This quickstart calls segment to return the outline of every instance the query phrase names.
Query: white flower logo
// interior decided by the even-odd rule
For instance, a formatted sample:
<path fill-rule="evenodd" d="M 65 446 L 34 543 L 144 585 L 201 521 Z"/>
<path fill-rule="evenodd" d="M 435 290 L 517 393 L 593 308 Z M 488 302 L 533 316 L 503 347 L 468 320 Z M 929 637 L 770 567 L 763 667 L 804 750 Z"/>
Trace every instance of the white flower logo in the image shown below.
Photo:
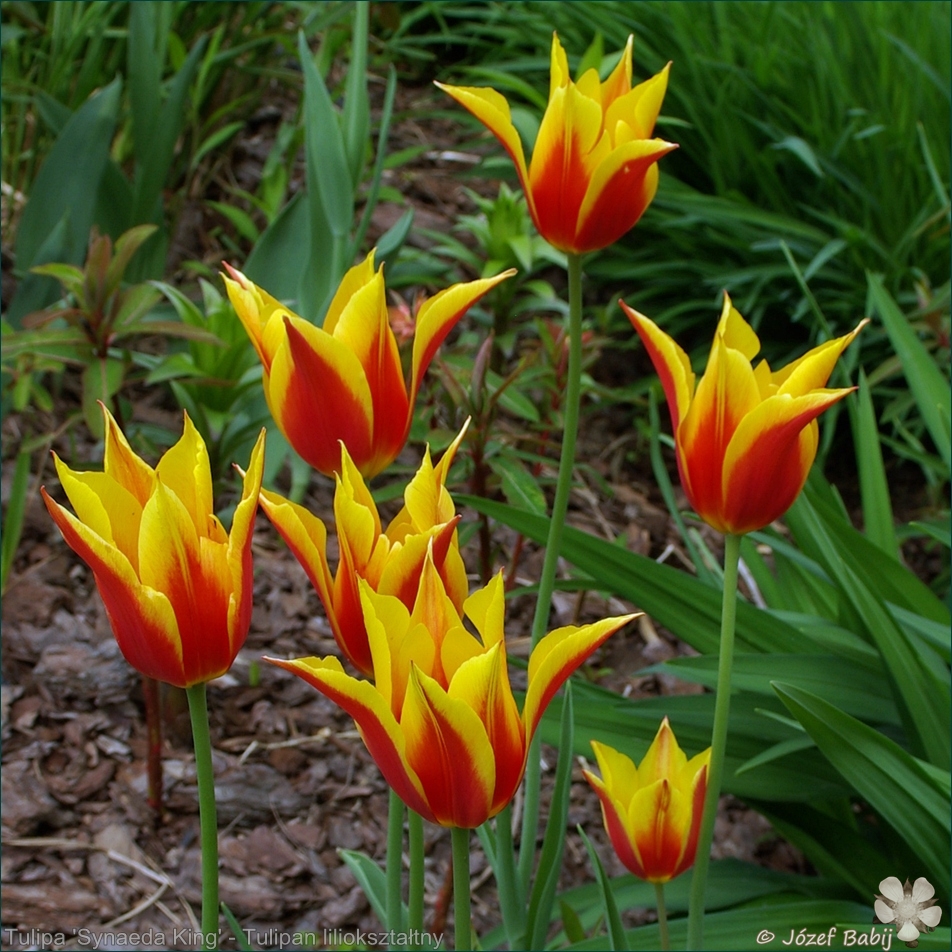
<path fill-rule="evenodd" d="M 935 888 L 924 877 L 920 877 L 911 886 L 908 879 L 902 885 L 897 877 L 889 877 L 880 882 L 881 895 L 877 893 L 874 908 L 877 919 L 883 924 L 895 923 L 897 928 L 897 939 L 906 943 L 909 948 L 916 948 L 920 932 L 931 932 L 939 923 L 942 909 L 934 903 Z"/>

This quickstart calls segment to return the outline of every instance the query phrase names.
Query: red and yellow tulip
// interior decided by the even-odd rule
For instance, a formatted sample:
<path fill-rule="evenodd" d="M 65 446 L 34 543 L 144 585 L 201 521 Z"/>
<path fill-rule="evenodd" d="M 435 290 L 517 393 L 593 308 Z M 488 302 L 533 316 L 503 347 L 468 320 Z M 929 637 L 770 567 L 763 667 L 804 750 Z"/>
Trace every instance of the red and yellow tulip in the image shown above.
<path fill-rule="evenodd" d="M 466 599 L 464 611 L 481 637 L 469 633 L 428 555 L 412 610 L 394 596 L 377 594 L 363 581 L 360 589 L 377 683 L 351 678 L 335 657 L 272 661 L 307 681 L 353 716 L 369 750 L 388 783 L 409 807 L 430 821 L 447 827 L 475 828 L 498 813 L 513 796 L 524 772 L 529 743 L 548 703 L 566 678 L 605 640 L 634 616 L 611 618 L 588 626 L 559 628 L 541 640 L 530 657 L 525 703 L 520 715 L 509 684 L 504 636 L 504 595 L 502 574 Z"/>
<path fill-rule="evenodd" d="M 647 317 L 620 303 L 645 345 L 663 385 L 672 419 L 680 477 L 685 492 L 696 513 L 718 531 L 738 535 L 762 528 L 785 513 L 801 492 L 818 449 L 818 427 L 816 419 L 823 411 L 851 392 L 852 388 L 824 389 L 837 360 L 866 322 L 848 334 L 821 344 L 779 371 L 772 371 L 765 360 L 751 364 L 760 347 L 759 338 L 726 296 L 705 373 L 697 386 L 687 353 Z"/>
<path fill-rule="evenodd" d="M 251 542 L 264 459 L 264 430 L 254 447 L 229 535 L 214 514 L 210 466 L 206 446 L 186 413 L 182 438 L 166 452 L 154 470 L 135 454 L 106 407 L 104 472 L 74 472 L 54 454 L 60 481 L 75 511 L 75 516 L 41 490 L 46 506 L 70 547 L 91 566 L 121 651 L 130 664 L 144 675 L 183 688 L 219 677 L 229 669 L 246 637 L 250 623 L 252 603 L 252 571 Z"/>
<path fill-rule="evenodd" d="M 515 164 L 533 220 L 540 234 L 557 249 L 578 254 L 607 247 L 633 227 L 654 197 L 658 186 L 657 160 L 678 146 L 652 136 L 666 89 L 670 64 L 650 79 L 632 88 L 632 38 L 627 44 L 619 62 L 607 80 L 600 82 L 596 69 L 589 69 L 574 83 L 570 77 L 566 54 L 557 37 L 553 34 L 549 99 L 528 167 L 519 133 L 513 124 L 509 104 L 501 94 L 491 88 L 439 86 L 475 116 L 497 137 Z"/>
<path fill-rule="evenodd" d="M 618 858 L 635 876 L 653 883 L 664 883 L 690 868 L 695 858 L 703 810 L 711 752 L 709 748 L 688 761 L 665 717 L 640 766 L 636 766 L 632 760 L 609 746 L 592 741 L 602 779 L 586 770 L 584 775 L 600 798 L 605 826 Z"/>
<path fill-rule="evenodd" d="M 459 551 L 456 527 L 459 520 L 445 481 L 457 449 L 465 432 L 465 426 L 436 466 L 432 464 L 428 446 L 420 468 L 405 490 L 405 506 L 383 531 L 378 510 L 355 464 L 351 461 L 347 447 L 343 447 L 334 504 L 339 553 L 336 575 L 332 575 L 326 552 L 327 531 L 323 522 L 303 507 L 264 489 L 259 497 L 264 510 L 307 573 L 322 602 L 337 643 L 356 668 L 370 678 L 374 675 L 373 660 L 360 598 L 359 581 L 365 581 L 373 591 L 395 596 L 408 608 L 413 606 L 428 549 L 450 599 L 459 612 L 468 593 L 466 572 Z"/>
<path fill-rule="evenodd" d="M 402 449 L 408 437 L 415 400 L 423 376 L 442 341 L 467 310 L 497 284 L 515 272 L 508 271 L 491 278 L 457 284 L 424 301 L 416 316 L 409 390 L 405 381 L 396 339 L 389 323 L 382 266 L 375 271 L 373 250 L 363 262 L 346 272 L 320 328 L 297 316 L 239 272 L 225 264 L 230 276 L 224 278 L 228 295 L 262 361 L 264 393 L 276 425 L 303 459 L 326 476 L 340 471 L 342 442 L 358 470 L 368 479 L 385 469 Z"/>

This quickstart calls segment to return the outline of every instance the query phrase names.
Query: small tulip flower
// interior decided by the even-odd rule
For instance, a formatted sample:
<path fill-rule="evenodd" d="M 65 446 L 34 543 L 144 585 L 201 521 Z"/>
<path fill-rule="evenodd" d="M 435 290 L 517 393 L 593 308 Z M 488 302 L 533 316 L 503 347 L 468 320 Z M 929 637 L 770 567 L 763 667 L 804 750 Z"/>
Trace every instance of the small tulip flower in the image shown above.
<path fill-rule="evenodd" d="M 764 359 L 753 367 L 752 360 L 760 350 L 760 340 L 725 294 L 723 309 L 704 375 L 697 386 L 687 353 L 647 317 L 619 302 L 642 340 L 660 378 L 671 414 L 679 469 L 683 489 L 697 514 L 712 527 L 726 534 L 740 535 L 762 528 L 784 514 L 801 492 L 818 449 L 818 416 L 855 388 L 824 389 L 837 360 L 867 321 L 848 334 L 822 344 L 778 371 L 772 371 Z"/>
<path fill-rule="evenodd" d="M 166 452 L 154 470 L 134 453 L 109 411 L 103 406 L 105 425 L 104 472 L 74 472 L 54 454 L 57 475 L 77 515 L 52 500 L 44 488 L 40 491 L 51 515 L 70 547 L 91 567 L 120 649 L 129 663 L 145 676 L 185 689 L 220 676 L 230 668 L 249 631 L 252 605 L 252 534 L 263 470 L 264 430 L 255 444 L 229 534 L 214 514 L 210 466 L 206 446 L 186 413 L 182 438 Z"/>
<path fill-rule="evenodd" d="M 468 591 L 466 571 L 460 554 L 456 529 L 459 519 L 445 482 L 457 449 L 465 434 L 465 426 L 435 467 L 427 446 L 421 466 L 405 490 L 405 506 L 383 531 L 378 509 L 345 445 L 341 450 L 341 474 L 337 478 L 334 506 L 340 559 L 334 576 L 331 572 L 326 553 L 327 529 L 322 521 L 303 507 L 264 489 L 259 496 L 262 508 L 306 571 L 322 602 L 336 640 L 343 653 L 360 672 L 369 677 L 374 677 L 373 661 L 361 604 L 359 584 L 362 579 L 373 591 L 397 597 L 408 608 L 414 604 L 425 559 L 429 550 L 446 590 L 457 611 L 461 610 Z"/>
<path fill-rule="evenodd" d="M 264 393 L 275 423 L 301 457 L 317 470 L 329 476 L 341 470 L 341 442 L 359 471 L 368 479 L 384 470 L 402 450 L 409 434 L 415 400 L 425 372 L 442 341 L 466 311 L 497 284 L 516 272 L 510 270 L 491 278 L 454 285 L 423 302 L 416 316 L 409 389 L 405 380 L 396 339 L 389 323 L 382 266 L 375 271 L 373 250 L 363 262 L 346 272 L 320 328 L 297 316 L 235 269 L 225 265 L 230 277 L 224 277 L 227 293 L 262 362 Z"/>
<path fill-rule="evenodd" d="M 523 776 L 529 745 L 547 705 L 566 678 L 601 644 L 634 616 L 611 618 L 589 625 L 556 629 L 540 641 L 529 659 L 527 696 L 520 715 L 509 684 L 504 635 L 504 591 L 502 574 L 466 600 L 464 610 L 480 637 L 470 633 L 448 595 L 429 555 L 411 611 L 396 597 L 374 593 L 366 583 L 361 583 L 361 600 L 366 619 L 376 683 L 349 677 L 335 657 L 282 661 L 267 659 L 302 678 L 350 713 L 384 777 L 406 805 L 431 822 L 450 827 L 473 829 L 495 815 L 511 800 Z"/>
<path fill-rule="evenodd" d="M 600 798 L 605 826 L 614 849 L 622 863 L 637 877 L 655 883 L 665 883 L 686 870 L 694 863 L 702 817 L 711 748 L 689 760 L 679 746 L 666 717 L 640 765 L 636 767 L 632 760 L 609 746 L 592 741 L 602 779 L 586 769 L 584 775 Z"/>
<path fill-rule="evenodd" d="M 578 254 L 608 247 L 633 227 L 655 196 L 658 185 L 658 160 L 678 146 L 652 136 L 667 85 L 670 64 L 650 79 L 632 88 L 632 40 L 631 36 L 618 64 L 606 81 L 600 82 L 596 69 L 589 69 L 575 82 L 571 81 L 566 54 L 557 37 L 553 34 L 549 99 L 528 167 L 519 135 L 513 123 L 509 104 L 501 94 L 491 88 L 461 87 L 436 84 L 479 119 L 498 139 L 514 162 L 536 229 L 552 246 L 563 251 Z"/>

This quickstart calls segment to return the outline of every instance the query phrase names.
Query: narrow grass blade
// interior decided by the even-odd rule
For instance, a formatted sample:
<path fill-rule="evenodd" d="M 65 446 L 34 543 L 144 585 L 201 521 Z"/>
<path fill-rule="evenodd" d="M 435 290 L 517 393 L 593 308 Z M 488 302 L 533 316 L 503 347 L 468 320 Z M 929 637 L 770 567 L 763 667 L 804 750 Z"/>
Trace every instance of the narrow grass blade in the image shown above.
<path fill-rule="evenodd" d="M 898 548 L 888 484 L 883 461 L 876 418 L 869 386 L 864 372 L 860 369 L 858 391 L 848 402 L 859 474 L 865 533 L 867 537 L 889 555 L 898 559 Z"/>
<path fill-rule="evenodd" d="M 574 726 L 571 682 L 566 682 L 562 713 L 558 762 L 553 793 L 535 880 L 531 894 L 527 918 L 526 935 L 529 949 L 541 949 L 545 948 L 559 876 L 561 872 L 570 795 L 572 765 L 574 758 Z"/>
<path fill-rule="evenodd" d="M 881 319 L 894 348 L 901 361 L 906 380 L 920 410 L 922 417 L 948 473 L 952 468 L 952 436 L 950 432 L 950 385 L 896 303 L 886 289 L 880 275 L 868 274 L 868 288 L 872 305 Z"/>
<path fill-rule="evenodd" d="M 0 559 L 0 595 L 5 591 L 7 581 L 19 543 L 22 531 L 29 483 L 31 454 L 22 450 L 17 454 L 9 499 L 3 523 L 2 544 Z"/>
<path fill-rule="evenodd" d="M 577 829 L 588 852 L 590 860 L 595 871 L 605 911 L 605 917 L 608 928 L 608 934 L 611 949 L 626 952 L 629 947 L 616 902 L 609 881 L 602 864 L 592 844 L 580 824 Z"/>

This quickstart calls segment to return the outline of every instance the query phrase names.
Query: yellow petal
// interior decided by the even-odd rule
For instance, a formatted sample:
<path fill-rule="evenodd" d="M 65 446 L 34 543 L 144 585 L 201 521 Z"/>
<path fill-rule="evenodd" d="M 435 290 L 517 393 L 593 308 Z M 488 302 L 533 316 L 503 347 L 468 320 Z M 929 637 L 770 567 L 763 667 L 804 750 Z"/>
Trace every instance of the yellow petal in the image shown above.
<path fill-rule="evenodd" d="M 626 816 L 631 799 L 639 785 L 638 771 L 631 759 L 608 745 L 592 740 L 591 745 L 594 751 L 603 782 L 613 800 L 618 804 L 621 815 Z"/>
<path fill-rule="evenodd" d="M 486 647 L 490 648 L 504 641 L 504 622 L 505 610 L 504 587 L 504 576 L 501 570 L 490 581 L 486 586 L 473 592 L 464 602 L 464 612 L 472 620 Z"/>
<path fill-rule="evenodd" d="M 265 661 L 286 669 L 309 683 L 353 717 L 369 752 L 379 767 L 385 779 L 407 805 L 432 823 L 437 821 L 426 800 L 419 779 L 407 760 L 404 733 L 382 696 L 370 682 L 357 680 L 346 674 L 338 659 L 331 657 L 323 659 L 312 657 L 286 661 L 265 657 Z"/>
<path fill-rule="evenodd" d="M 207 447 L 186 412 L 184 416 L 183 436 L 163 455 L 156 468 L 156 475 L 165 487 L 175 493 L 189 514 L 197 532 L 218 542 L 225 542 L 225 535 L 218 521 L 209 519 L 214 514 L 212 481 Z"/>
<path fill-rule="evenodd" d="M 677 148 L 676 144 L 657 139 L 634 139 L 611 149 L 591 170 L 576 219 L 575 240 L 577 250 L 582 251 L 605 247 L 618 239 L 635 225 L 654 196 L 656 188 L 656 163 L 661 157 Z"/>
<path fill-rule="evenodd" d="M 54 453 L 54 461 L 60 481 L 80 521 L 87 526 L 107 543 L 116 546 L 129 560 L 134 571 L 138 570 L 138 535 L 142 509 L 137 499 L 122 485 L 106 473 L 87 472 L 83 473 L 74 472 Z"/>
<path fill-rule="evenodd" d="M 448 697 L 462 701 L 477 714 L 484 726 L 492 748 L 496 769 L 492 813 L 498 812 L 513 796 L 522 778 L 526 756 L 525 733 L 509 683 L 504 645 L 498 643 L 492 649 L 465 662 L 458 669 L 450 682 Z"/>
<path fill-rule="evenodd" d="M 226 550 L 226 559 L 231 575 L 231 592 L 228 611 L 228 629 L 235 655 L 246 638 L 251 619 L 253 587 L 253 572 L 251 546 L 263 474 L 266 431 L 263 427 L 251 453 L 247 471 L 243 475 L 242 494 L 234 513 Z"/>
<path fill-rule="evenodd" d="M 752 362 L 753 358 L 759 353 L 761 346 L 758 336 L 738 311 L 734 308 L 729 296 L 725 291 L 722 312 L 716 333 L 723 341 L 727 347 L 740 352 L 748 362 Z"/>
<path fill-rule="evenodd" d="M 773 382 L 779 386 L 779 393 L 800 396 L 825 387 L 837 361 L 847 347 L 869 321 L 865 318 L 853 331 L 842 337 L 831 340 L 813 349 L 795 361 L 773 374 Z"/>
<path fill-rule="evenodd" d="M 372 249 L 361 263 L 350 268 L 345 274 L 331 302 L 323 323 L 323 330 L 333 336 L 340 316 L 346 306 L 359 290 L 373 281 L 375 273 L 374 266 L 374 261 L 376 249 Z"/>
<path fill-rule="evenodd" d="M 529 187 L 529 178 L 523 146 L 519 135 L 512 122 L 510 106 L 504 96 L 491 88 L 465 87 L 445 85 L 438 82 L 434 84 L 453 98 L 470 112 L 494 134 L 503 146 L 514 163 L 519 178 L 531 209 L 532 199 Z"/>
<path fill-rule="evenodd" d="M 134 668 L 147 676 L 181 687 L 189 686 L 183 670 L 182 645 L 175 616 L 167 595 L 141 584 L 128 558 L 48 496 L 44 488 L 41 493 L 48 510 L 70 546 L 92 569 L 114 633 L 123 655 Z"/>
<path fill-rule="evenodd" d="M 679 746 L 671 726 L 665 716 L 656 735 L 637 770 L 639 786 L 647 786 L 660 779 L 678 776 L 688 761 L 686 756 Z"/>
<path fill-rule="evenodd" d="M 647 317 L 620 301 L 622 309 L 641 338 L 663 387 L 672 421 L 673 430 L 676 435 L 689 409 L 695 391 L 695 377 L 688 356 L 676 342 Z"/>
<path fill-rule="evenodd" d="M 349 348 L 322 330 L 300 319 L 285 319 L 286 342 L 276 351 L 269 381 L 269 401 L 276 423 L 300 455 L 326 476 L 340 469 L 340 441 L 344 442 L 359 467 L 372 456 L 373 438 L 373 403 L 368 383 L 360 362 Z"/>
<path fill-rule="evenodd" d="M 530 657 L 528 669 L 528 686 L 522 717 L 526 728 L 527 744 L 531 739 L 549 702 L 564 682 L 587 657 L 612 634 L 638 615 L 631 614 L 607 619 L 577 628 L 572 626 L 554 630 L 540 640 Z"/>
<path fill-rule="evenodd" d="M 629 34 L 625 47 L 617 64 L 610 75 L 602 85 L 601 90 L 601 98 L 603 110 L 607 113 L 615 101 L 626 94 L 631 90 L 633 35 Z"/>
<path fill-rule="evenodd" d="M 104 461 L 104 471 L 138 500 L 140 507 L 145 505 L 152 493 L 155 483 L 155 474 L 152 468 L 135 454 L 115 420 L 104 403 L 100 402 L 105 422 Z"/>
<path fill-rule="evenodd" d="M 412 355 L 412 369 L 410 393 L 410 406 L 412 410 L 423 376 L 441 343 L 458 320 L 482 297 L 504 280 L 516 273 L 515 269 L 509 269 L 494 277 L 456 284 L 426 300 L 421 307 L 417 316 Z"/>
<path fill-rule="evenodd" d="M 440 684 L 413 666 L 400 724 L 405 737 L 407 761 L 419 778 L 428 803 L 438 823 L 445 826 L 474 828 L 485 822 L 490 816 L 495 785 L 495 761 L 486 730 L 476 713 L 460 700 L 450 698 Z"/>

